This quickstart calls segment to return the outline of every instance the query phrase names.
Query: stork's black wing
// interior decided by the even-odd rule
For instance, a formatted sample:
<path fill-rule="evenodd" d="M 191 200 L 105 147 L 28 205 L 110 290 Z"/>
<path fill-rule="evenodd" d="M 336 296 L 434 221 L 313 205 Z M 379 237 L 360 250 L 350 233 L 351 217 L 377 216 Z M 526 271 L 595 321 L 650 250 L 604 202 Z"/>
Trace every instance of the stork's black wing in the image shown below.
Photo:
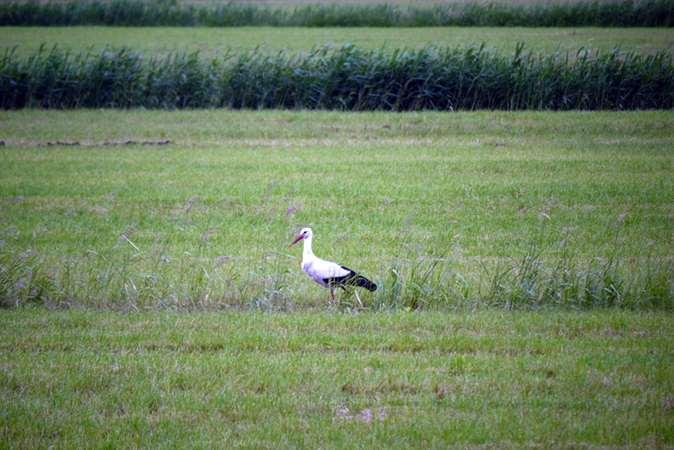
<path fill-rule="evenodd" d="M 346 286 L 355 286 L 362 287 L 370 291 L 374 291 L 377 289 L 377 285 L 365 277 L 344 266 L 340 266 L 345 270 L 349 272 L 345 276 L 325 278 L 322 280 L 330 287 L 339 287 L 343 288 Z"/>

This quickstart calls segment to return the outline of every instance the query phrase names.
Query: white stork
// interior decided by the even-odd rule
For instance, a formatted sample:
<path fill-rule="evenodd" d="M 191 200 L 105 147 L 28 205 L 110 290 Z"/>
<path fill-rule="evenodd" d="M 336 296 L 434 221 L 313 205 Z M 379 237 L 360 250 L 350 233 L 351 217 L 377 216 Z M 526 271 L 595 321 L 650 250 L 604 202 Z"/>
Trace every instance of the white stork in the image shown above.
<path fill-rule="evenodd" d="M 370 291 L 376 291 L 377 285 L 365 277 L 346 267 L 333 262 L 324 260 L 315 256 L 312 250 L 312 241 L 313 233 L 311 228 L 303 228 L 290 245 L 291 246 L 302 240 L 304 241 L 303 254 L 301 265 L 302 270 L 317 283 L 322 286 L 330 289 L 332 300 L 335 301 L 335 289 L 339 287 L 346 290 L 345 286 L 362 287 Z M 356 297 L 361 305 L 360 299 L 356 291 Z"/>

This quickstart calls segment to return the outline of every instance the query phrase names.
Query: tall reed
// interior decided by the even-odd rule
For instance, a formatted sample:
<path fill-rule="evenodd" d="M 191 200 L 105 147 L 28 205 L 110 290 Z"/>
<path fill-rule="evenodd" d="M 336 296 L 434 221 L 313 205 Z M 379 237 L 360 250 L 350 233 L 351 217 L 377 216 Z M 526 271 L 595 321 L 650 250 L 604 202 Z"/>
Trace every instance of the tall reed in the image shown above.
<path fill-rule="evenodd" d="M 41 50 L 32 56 L 21 57 L 9 50 L 0 57 L 0 108 L 11 109 L 28 107 L 51 108 L 95 107 L 100 108 L 209 108 L 213 107 L 350 110 L 456 110 L 499 109 L 586 110 L 671 109 L 674 105 L 674 67 L 669 54 L 643 55 L 616 51 L 596 54 L 581 50 L 575 56 L 531 54 L 519 47 L 514 55 L 499 54 L 480 47 L 466 49 L 426 47 L 421 49 L 364 50 L 349 45 L 338 48 L 320 47 L 308 53 L 268 52 L 257 50 L 210 59 L 201 58 L 197 53 L 175 53 L 163 58 L 144 56 L 126 49 L 74 54 L 54 48 Z"/>

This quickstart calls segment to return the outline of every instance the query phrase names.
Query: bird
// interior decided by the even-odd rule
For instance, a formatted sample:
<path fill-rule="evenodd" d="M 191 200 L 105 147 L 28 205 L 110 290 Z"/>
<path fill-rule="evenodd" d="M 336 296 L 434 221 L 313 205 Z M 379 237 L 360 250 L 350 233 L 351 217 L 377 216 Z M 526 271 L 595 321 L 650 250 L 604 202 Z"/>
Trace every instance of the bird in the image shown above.
<path fill-rule="evenodd" d="M 330 289 L 332 301 L 335 302 L 335 289 L 339 287 L 346 291 L 346 286 L 357 287 L 362 287 L 372 292 L 377 289 L 377 285 L 369 279 L 346 267 L 330 261 L 324 260 L 315 256 L 312 250 L 312 244 L 313 232 L 311 228 L 306 227 L 301 229 L 299 233 L 289 247 L 293 246 L 300 241 L 303 241 L 303 255 L 301 265 L 302 270 L 317 283 L 323 287 Z M 362 307 L 362 303 L 356 291 L 355 293 L 359 303 Z"/>

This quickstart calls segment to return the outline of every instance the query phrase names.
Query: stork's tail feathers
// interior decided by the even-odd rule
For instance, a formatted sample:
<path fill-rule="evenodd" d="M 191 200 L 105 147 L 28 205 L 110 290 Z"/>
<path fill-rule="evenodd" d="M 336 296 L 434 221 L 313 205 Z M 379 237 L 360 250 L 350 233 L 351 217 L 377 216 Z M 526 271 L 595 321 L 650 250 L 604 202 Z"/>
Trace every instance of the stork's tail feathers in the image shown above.
<path fill-rule="evenodd" d="M 373 282 L 366 278 L 360 275 L 357 275 L 354 280 L 353 283 L 357 286 L 362 287 L 370 291 L 376 291 L 377 287 L 377 285 Z"/>

